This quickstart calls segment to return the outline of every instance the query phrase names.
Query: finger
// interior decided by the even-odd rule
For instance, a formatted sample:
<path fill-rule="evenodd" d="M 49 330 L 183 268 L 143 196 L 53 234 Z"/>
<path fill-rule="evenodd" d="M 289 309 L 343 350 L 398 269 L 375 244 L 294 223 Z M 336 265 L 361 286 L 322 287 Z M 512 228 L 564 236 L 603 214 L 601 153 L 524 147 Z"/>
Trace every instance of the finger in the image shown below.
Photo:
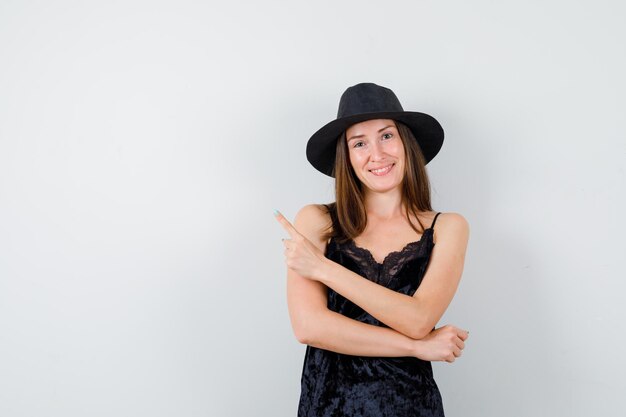
<path fill-rule="evenodd" d="M 462 350 L 460 349 L 454 349 L 453 352 L 455 357 L 459 358 L 462 354 Z"/>
<path fill-rule="evenodd" d="M 275 216 L 276 218 L 283 227 L 290 235 L 293 239 L 296 236 L 300 235 L 300 234 L 295 228 L 279 211 L 275 210 Z"/>
<path fill-rule="evenodd" d="M 465 345 L 465 343 L 459 338 L 456 339 L 456 344 L 460 349 L 464 349 Z"/>
<path fill-rule="evenodd" d="M 469 337 L 469 331 L 459 329 L 458 333 L 457 334 L 459 338 L 464 341 Z"/>

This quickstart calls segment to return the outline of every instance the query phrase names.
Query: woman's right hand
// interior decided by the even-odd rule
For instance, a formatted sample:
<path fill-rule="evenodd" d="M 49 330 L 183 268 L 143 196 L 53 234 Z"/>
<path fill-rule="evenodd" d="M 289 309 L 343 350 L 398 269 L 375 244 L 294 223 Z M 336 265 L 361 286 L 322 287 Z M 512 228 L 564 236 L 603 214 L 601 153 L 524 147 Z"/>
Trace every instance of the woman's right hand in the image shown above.
<path fill-rule="evenodd" d="M 460 357 L 465 346 L 465 341 L 470 333 L 452 325 L 446 325 L 433 331 L 422 339 L 415 341 L 415 356 L 420 359 L 427 361 L 445 361 L 450 363 L 454 362 L 456 358 Z"/>

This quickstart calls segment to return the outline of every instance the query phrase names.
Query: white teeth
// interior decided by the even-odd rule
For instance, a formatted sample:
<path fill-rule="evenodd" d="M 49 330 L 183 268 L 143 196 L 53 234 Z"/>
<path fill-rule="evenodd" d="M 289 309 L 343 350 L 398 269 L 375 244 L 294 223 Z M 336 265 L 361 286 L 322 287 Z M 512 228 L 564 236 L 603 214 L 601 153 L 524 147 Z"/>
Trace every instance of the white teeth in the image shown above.
<path fill-rule="evenodd" d="M 372 170 L 370 170 L 370 172 L 379 174 L 382 173 L 389 171 L 391 169 L 392 165 L 390 165 L 388 166 L 383 168 Z"/>

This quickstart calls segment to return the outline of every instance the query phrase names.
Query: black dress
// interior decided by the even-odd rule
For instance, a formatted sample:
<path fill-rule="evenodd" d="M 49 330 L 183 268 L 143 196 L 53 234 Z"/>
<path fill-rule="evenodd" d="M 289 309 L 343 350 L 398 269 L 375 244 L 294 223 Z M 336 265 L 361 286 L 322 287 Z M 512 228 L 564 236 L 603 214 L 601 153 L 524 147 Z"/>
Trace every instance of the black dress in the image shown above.
<path fill-rule="evenodd" d="M 365 417 L 444 416 L 441 394 L 433 378 L 431 363 L 414 357 L 367 357 L 342 354 L 307 345 L 301 381 L 301 393 L 297 417 L 325 417 L 354 416 Z M 433 228 L 439 213 L 437 213 L 430 228 L 426 229 L 419 241 L 409 243 L 400 251 L 390 253 L 380 265 L 367 249 L 357 247 L 353 240 L 340 244 L 333 239 L 328 242 L 325 256 L 367 279 L 404 294 L 413 295 L 420 284 L 426 270 L 434 244 L 433 239 Z M 353 319 L 377 326 L 387 327 L 358 306 L 329 288 L 328 293 L 328 308 Z"/>

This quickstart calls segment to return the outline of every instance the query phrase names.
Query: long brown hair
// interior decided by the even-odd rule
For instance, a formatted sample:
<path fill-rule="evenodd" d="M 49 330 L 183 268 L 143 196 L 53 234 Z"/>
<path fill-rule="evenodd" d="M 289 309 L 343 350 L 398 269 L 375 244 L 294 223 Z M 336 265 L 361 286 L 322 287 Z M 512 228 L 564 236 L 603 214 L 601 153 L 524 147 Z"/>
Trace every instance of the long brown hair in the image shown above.
<path fill-rule="evenodd" d="M 350 162 L 348 147 L 345 130 L 336 143 L 336 157 L 333 172 L 335 179 L 335 202 L 324 205 L 331 217 L 332 223 L 324 234 L 324 240 L 335 238 L 339 243 L 343 243 L 360 235 L 364 230 L 367 224 L 367 214 L 365 208 L 363 186 L 354 171 Z M 421 150 L 411 130 L 401 122 L 395 121 L 396 126 L 405 150 L 405 170 L 402 185 L 402 202 L 408 222 L 417 233 L 422 233 L 425 229 L 417 215 L 421 211 L 431 211 L 430 184 L 425 166 L 425 160 Z M 411 220 L 409 213 L 414 215 L 422 230 L 417 229 Z"/>

